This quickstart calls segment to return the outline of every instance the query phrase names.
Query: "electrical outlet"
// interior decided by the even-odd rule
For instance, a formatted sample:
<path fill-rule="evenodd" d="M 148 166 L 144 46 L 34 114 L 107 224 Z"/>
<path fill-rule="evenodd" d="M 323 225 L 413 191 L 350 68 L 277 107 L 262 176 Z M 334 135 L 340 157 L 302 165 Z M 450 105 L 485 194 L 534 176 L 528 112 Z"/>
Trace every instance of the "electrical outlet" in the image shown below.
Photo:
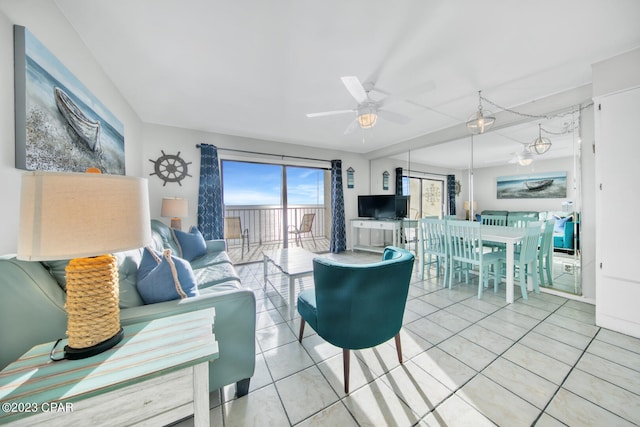
<path fill-rule="evenodd" d="M 571 264 L 563 264 L 564 272 L 565 273 L 569 274 L 573 274 L 573 265 Z"/>

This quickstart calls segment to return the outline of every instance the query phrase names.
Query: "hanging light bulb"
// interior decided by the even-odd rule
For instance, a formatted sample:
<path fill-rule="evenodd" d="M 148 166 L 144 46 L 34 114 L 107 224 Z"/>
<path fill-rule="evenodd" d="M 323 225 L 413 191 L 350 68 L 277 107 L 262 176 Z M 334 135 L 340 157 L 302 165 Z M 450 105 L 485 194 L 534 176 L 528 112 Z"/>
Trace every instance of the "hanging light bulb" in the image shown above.
<path fill-rule="evenodd" d="M 543 154 L 547 152 L 551 147 L 551 141 L 547 138 L 541 136 L 541 124 L 539 124 L 539 136 L 532 143 L 529 147 L 531 151 L 532 150 L 537 154 Z"/>
<path fill-rule="evenodd" d="M 476 112 L 470 116 L 466 123 L 466 125 L 469 131 L 474 134 L 482 134 L 492 126 L 495 122 L 495 118 L 491 112 L 487 110 L 483 110 L 481 102 L 482 100 L 481 91 L 479 91 L 479 104 L 477 112 Z"/>

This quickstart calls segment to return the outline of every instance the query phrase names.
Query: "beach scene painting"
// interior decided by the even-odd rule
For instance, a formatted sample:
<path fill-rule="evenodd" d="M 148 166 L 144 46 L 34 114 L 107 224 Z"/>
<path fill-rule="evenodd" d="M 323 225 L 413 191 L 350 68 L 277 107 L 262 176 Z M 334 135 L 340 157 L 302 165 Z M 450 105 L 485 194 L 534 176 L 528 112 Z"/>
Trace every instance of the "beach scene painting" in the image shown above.
<path fill-rule="evenodd" d="M 124 125 L 25 27 L 15 25 L 14 30 L 15 94 L 16 118 L 16 168 L 31 170 L 84 172 L 89 168 L 98 168 L 103 173 L 125 175 Z"/>
<path fill-rule="evenodd" d="M 550 172 L 548 173 L 540 173 L 525 175 L 506 176 L 497 178 L 497 199 L 503 199 L 526 198 L 567 198 L 567 172 Z"/>

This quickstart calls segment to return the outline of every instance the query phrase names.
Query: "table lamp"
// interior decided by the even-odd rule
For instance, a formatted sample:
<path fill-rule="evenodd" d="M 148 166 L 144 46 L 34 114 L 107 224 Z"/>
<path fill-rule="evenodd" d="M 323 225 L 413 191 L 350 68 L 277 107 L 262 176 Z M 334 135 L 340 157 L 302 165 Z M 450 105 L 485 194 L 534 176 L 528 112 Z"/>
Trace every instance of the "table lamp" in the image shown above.
<path fill-rule="evenodd" d="M 176 229 L 181 230 L 181 218 L 188 216 L 188 200 L 183 198 L 177 198 L 163 198 L 162 202 L 161 213 L 162 217 L 171 217 L 171 227 Z"/>
<path fill-rule="evenodd" d="M 42 172 L 28 172 L 22 178 L 20 224 L 17 258 L 21 260 L 38 261 L 71 259 L 66 269 L 66 308 L 68 315 L 68 345 L 64 347 L 66 359 L 81 359 L 98 354 L 116 345 L 123 337 L 119 316 L 119 288 L 117 258 L 109 253 L 143 247 L 151 241 L 147 180 L 143 178 L 92 173 Z"/>
<path fill-rule="evenodd" d="M 466 212 L 466 219 L 469 220 L 470 218 L 470 207 L 471 205 L 469 201 L 464 201 L 463 206 L 463 207 Z M 473 211 L 476 212 L 477 210 L 477 202 L 475 201 L 473 201 Z"/>

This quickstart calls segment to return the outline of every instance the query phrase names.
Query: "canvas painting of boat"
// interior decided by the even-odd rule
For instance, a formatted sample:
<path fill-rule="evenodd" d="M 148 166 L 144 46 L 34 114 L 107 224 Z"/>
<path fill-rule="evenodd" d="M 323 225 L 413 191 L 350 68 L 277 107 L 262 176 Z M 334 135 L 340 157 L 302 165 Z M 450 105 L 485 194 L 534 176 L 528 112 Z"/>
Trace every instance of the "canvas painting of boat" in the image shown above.
<path fill-rule="evenodd" d="M 507 176 L 497 178 L 497 199 L 524 198 L 567 198 L 567 172 L 552 172 L 550 173 L 539 173 L 527 175 Z"/>
<path fill-rule="evenodd" d="M 90 167 L 97 167 L 104 173 L 125 175 L 124 125 L 25 27 L 15 25 L 14 30 L 14 53 L 16 120 L 16 167 L 21 169 L 59 171 L 83 172 Z"/>

